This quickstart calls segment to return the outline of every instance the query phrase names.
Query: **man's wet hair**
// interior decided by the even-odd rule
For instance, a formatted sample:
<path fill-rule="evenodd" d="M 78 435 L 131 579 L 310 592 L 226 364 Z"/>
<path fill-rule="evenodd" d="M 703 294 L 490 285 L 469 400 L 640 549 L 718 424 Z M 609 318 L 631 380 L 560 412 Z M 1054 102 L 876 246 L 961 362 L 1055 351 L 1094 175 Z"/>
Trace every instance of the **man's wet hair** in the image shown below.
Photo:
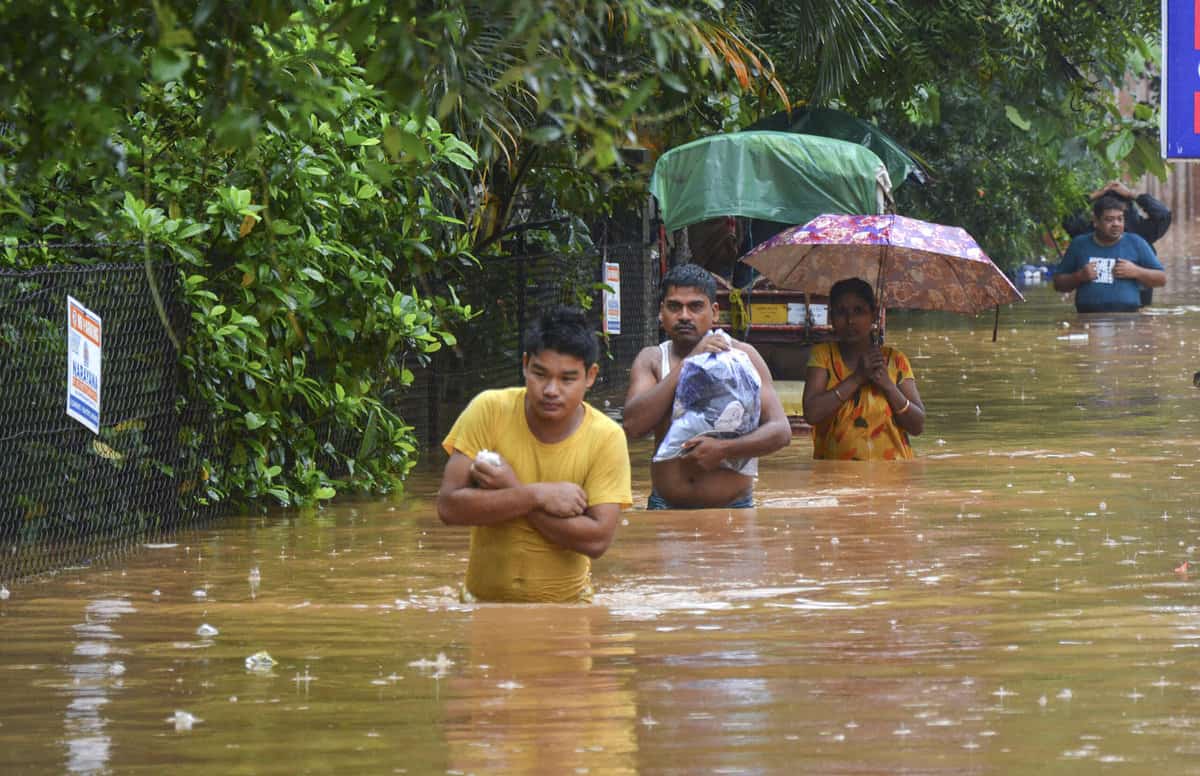
<path fill-rule="evenodd" d="M 1118 210 L 1124 213 L 1127 208 L 1128 202 L 1117 195 L 1111 193 L 1107 193 L 1096 200 L 1092 207 L 1093 215 L 1099 219 L 1106 210 Z"/>
<path fill-rule="evenodd" d="M 674 266 L 664 275 L 660 284 L 659 301 L 660 306 L 671 287 L 688 288 L 694 288 L 703 292 L 711 302 L 715 303 L 717 291 L 716 283 L 712 275 L 700 265 L 692 263 L 687 263 Z"/>
<path fill-rule="evenodd" d="M 595 332 L 588 322 L 584 313 L 578 308 L 560 305 L 545 310 L 532 324 L 525 336 L 524 353 L 530 356 L 534 356 L 546 350 L 552 350 L 567 355 L 580 358 L 588 368 L 599 361 L 599 345 Z"/>
<path fill-rule="evenodd" d="M 829 296 L 829 303 L 831 308 L 841 296 L 853 294 L 867 301 L 873 313 L 877 312 L 875 296 L 872 288 L 868 282 L 860 278 L 852 277 L 836 281 L 831 288 Z"/>

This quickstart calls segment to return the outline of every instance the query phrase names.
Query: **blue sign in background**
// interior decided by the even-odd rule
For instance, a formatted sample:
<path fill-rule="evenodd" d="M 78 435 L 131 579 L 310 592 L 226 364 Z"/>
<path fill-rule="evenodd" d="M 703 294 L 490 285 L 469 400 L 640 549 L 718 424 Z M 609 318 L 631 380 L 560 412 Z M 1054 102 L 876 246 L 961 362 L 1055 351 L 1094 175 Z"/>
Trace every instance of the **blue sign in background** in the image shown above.
<path fill-rule="evenodd" d="M 1200 49 L 1198 49 L 1197 10 L 1200 0 L 1164 0 L 1163 61 L 1162 149 L 1164 158 L 1200 158 L 1200 119 L 1197 115 L 1200 99 Z"/>

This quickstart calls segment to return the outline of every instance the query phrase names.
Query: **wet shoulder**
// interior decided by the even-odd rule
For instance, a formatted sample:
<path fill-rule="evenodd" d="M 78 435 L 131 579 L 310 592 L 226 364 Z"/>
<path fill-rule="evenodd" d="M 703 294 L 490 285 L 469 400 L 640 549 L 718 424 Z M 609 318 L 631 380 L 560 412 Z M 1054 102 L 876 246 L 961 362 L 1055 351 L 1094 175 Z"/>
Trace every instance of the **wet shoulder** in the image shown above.
<path fill-rule="evenodd" d="M 633 368 L 642 365 L 649 369 L 654 376 L 660 378 L 661 349 L 660 345 L 651 345 L 641 349 L 635 358 L 633 364 Z"/>
<path fill-rule="evenodd" d="M 1073 238 L 1068 246 L 1068 250 L 1085 251 L 1095 247 L 1095 243 L 1093 239 L 1094 231 L 1090 230 Z"/>
<path fill-rule="evenodd" d="M 521 387 L 484 390 L 475 396 L 470 403 L 471 408 L 477 411 L 484 412 L 494 417 L 510 415 L 519 410 L 523 413 L 525 388 Z"/>
<path fill-rule="evenodd" d="M 621 425 L 587 401 L 583 403 L 587 417 L 588 433 L 595 437 L 618 437 L 625 441 L 625 433 Z"/>
<path fill-rule="evenodd" d="M 831 342 L 816 343 L 812 346 L 807 364 L 810 367 L 818 367 L 828 369 L 834 361 L 834 347 L 835 343 Z"/>
<path fill-rule="evenodd" d="M 731 338 L 732 347 L 745 353 L 751 358 L 752 362 L 758 360 L 762 359 L 761 355 L 754 346 L 744 341 L 733 339 Z"/>
<path fill-rule="evenodd" d="M 1125 232 L 1122 236 L 1122 240 L 1127 240 L 1139 250 L 1144 249 L 1151 252 L 1150 244 L 1141 236 L 1133 232 Z"/>

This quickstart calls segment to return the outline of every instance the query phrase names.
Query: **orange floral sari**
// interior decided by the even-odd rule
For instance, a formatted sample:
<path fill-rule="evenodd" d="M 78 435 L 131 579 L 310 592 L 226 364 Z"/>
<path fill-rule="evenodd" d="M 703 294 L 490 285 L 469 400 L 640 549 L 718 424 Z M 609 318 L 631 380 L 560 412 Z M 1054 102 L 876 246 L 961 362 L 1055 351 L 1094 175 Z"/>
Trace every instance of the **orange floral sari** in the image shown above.
<path fill-rule="evenodd" d="M 845 460 L 908 460 L 914 457 L 907 433 L 896 424 L 891 407 L 883 393 L 874 385 L 866 384 L 841 405 L 835 414 L 813 429 L 814 459 Z M 838 343 L 833 342 L 814 345 L 807 366 L 824 369 L 828 375 L 827 389 L 832 390 L 854 371 L 844 363 Z M 899 351 L 884 345 L 882 352 L 886 359 L 889 376 L 898 386 L 904 379 L 915 379 L 909 360 Z"/>

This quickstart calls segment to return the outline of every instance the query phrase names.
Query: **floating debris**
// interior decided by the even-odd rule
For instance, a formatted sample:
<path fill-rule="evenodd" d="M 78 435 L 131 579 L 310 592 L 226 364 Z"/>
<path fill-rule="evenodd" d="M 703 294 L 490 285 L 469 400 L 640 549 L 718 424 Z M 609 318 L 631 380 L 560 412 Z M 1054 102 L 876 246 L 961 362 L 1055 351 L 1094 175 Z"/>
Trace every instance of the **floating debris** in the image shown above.
<path fill-rule="evenodd" d="M 8 600 L 12 594 L 6 586 L 0 585 L 0 600 Z"/>
<path fill-rule="evenodd" d="M 259 569 L 257 566 L 250 569 L 248 576 L 248 580 L 251 582 L 259 582 L 261 579 L 261 574 Z"/>
<path fill-rule="evenodd" d="M 193 597 L 200 599 L 204 599 L 207 598 L 207 592 L 202 589 L 198 589 L 192 592 Z"/>
<path fill-rule="evenodd" d="M 247 670 L 263 672 L 268 671 L 278 663 L 265 651 L 260 651 L 250 656 L 245 659 L 245 666 Z"/>
<path fill-rule="evenodd" d="M 190 731 L 194 725 L 203 721 L 203 720 L 186 711 L 180 710 L 176 710 L 173 715 L 166 718 L 167 722 L 173 724 L 176 732 Z"/>
<path fill-rule="evenodd" d="M 219 633 L 218 629 L 206 623 L 201 625 L 200 625 L 196 632 L 198 636 L 205 637 L 216 637 Z"/>
<path fill-rule="evenodd" d="M 430 669 L 438 671 L 442 671 L 455 664 L 443 653 L 439 652 L 434 660 L 425 659 L 420 659 L 407 664 L 411 667 L 422 669 Z"/>
<path fill-rule="evenodd" d="M 1174 569 L 1175 573 L 1180 574 L 1187 574 L 1189 570 L 1190 566 L 1189 561 L 1185 561 L 1178 566 Z"/>

